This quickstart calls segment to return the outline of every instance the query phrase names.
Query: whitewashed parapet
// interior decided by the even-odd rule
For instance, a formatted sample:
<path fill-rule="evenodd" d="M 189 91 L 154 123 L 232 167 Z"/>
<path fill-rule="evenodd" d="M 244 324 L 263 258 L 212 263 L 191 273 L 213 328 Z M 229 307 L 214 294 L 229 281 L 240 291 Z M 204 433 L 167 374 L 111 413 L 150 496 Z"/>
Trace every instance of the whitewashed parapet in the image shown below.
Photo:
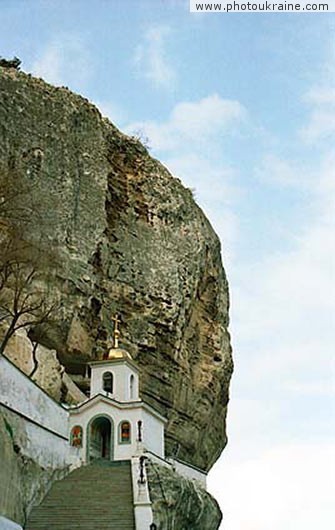
<path fill-rule="evenodd" d="M 42 427 L 63 438 L 68 439 L 68 412 L 60 405 L 55 401 L 5 357 L 1 355 L 0 360 L 0 403 L 34 423 Z"/>
<path fill-rule="evenodd" d="M 18 524 L 7 518 L 3 516 L 0 516 L 0 530 L 22 530 L 22 527 Z"/>
<path fill-rule="evenodd" d="M 145 451 L 144 455 L 153 462 L 163 466 L 171 469 L 179 474 L 185 478 L 197 481 L 206 491 L 207 481 L 207 474 L 200 469 L 185 462 L 175 459 L 169 457 L 165 459 L 150 451 Z"/>
<path fill-rule="evenodd" d="M 205 490 L 207 486 L 207 474 L 203 471 L 196 467 L 176 459 L 168 458 L 169 463 L 170 463 L 175 471 L 184 477 L 188 479 L 195 480 L 200 483 Z"/>
<path fill-rule="evenodd" d="M 149 529 L 153 519 L 148 483 L 144 460 L 141 466 L 141 457 L 133 457 L 131 462 L 132 480 L 134 505 L 135 525 L 136 530 L 147 530 Z"/>

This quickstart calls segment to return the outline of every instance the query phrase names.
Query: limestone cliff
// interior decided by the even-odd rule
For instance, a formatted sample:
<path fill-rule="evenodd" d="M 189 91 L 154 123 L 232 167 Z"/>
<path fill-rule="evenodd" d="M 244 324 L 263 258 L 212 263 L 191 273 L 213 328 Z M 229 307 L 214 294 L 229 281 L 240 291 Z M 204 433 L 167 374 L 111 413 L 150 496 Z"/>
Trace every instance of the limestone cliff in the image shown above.
<path fill-rule="evenodd" d="M 219 527 L 222 517 L 220 510 L 216 501 L 201 486 L 197 481 L 189 480 L 162 466 L 151 462 L 147 466 L 147 474 L 154 521 L 157 526 L 157 530 L 215 530 Z"/>
<path fill-rule="evenodd" d="M 85 99 L 64 88 L 57 88 L 16 70 L 0 68 L 0 167 L 14 168 L 30 187 L 39 215 L 31 221 L 28 237 L 36 243 L 43 240 L 55 252 L 57 265 L 48 277 L 49 297 L 58 301 L 58 309 L 54 324 L 37 335 L 41 345 L 57 352 L 58 359 L 75 381 L 85 387 L 85 363 L 102 355 L 111 331 L 111 315 L 117 311 L 122 317 L 122 343 L 130 352 L 141 370 L 142 396 L 168 418 L 167 433 L 167 452 L 206 470 L 212 466 L 226 444 L 225 421 L 229 382 L 232 370 L 231 348 L 228 330 L 228 285 L 221 261 L 219 240 L 203 213 L 193 200 L 192 193 L 161 164 L 151 157 L 139 141 L 123 134 L 107 120 Z"/>

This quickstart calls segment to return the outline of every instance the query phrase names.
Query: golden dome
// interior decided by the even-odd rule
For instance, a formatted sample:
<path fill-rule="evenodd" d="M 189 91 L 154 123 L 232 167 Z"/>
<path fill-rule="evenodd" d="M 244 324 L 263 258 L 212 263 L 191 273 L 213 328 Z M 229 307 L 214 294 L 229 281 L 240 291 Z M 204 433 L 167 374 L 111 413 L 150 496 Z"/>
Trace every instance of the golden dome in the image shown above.
<path fill-rule="evenodd" d="M 108 352 L 108 354 L 106 358 L 106 360 L 132 360 L 132 358 L 130 354 L 125 350 L 121 348 L 111 348 Z"/>

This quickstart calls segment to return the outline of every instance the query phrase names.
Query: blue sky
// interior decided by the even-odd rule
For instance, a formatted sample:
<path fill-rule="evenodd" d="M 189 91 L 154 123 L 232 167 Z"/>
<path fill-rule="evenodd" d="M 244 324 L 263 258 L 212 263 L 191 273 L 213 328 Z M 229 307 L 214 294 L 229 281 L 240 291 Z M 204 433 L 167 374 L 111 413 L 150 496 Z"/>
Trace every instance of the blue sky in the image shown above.
<path fill-rule="evenodd" d="M 231 329 L 236 367 L 232 385 L 228 423 L 229 445 L 210 475 L 209 484 L 223 508 L 223 530 L 332 530 L 335 523 L 333 495 L 335 485 L 334 444 L 334 306 L 335 92 L 335 14 L 189 14 L 187 1 L 181 0 L 99 0 L 93 1 L 1 0 L 1 56 L 20 56 L 24 70 L 83 94 L 98 105 L 102 112 L 126 133 L 138 132 L 148 139 L 152 154 L 163 162 L 192 189 L 222 241 L 223 256 L 232 294 Z"/>

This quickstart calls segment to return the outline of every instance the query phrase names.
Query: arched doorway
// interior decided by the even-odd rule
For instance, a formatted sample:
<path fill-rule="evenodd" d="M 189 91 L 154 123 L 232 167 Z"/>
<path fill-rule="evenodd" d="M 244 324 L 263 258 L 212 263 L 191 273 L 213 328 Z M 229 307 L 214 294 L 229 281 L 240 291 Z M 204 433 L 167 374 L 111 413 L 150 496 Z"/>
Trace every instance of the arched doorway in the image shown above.
<path fill-rule="evenodd" d="M 88 461 L 90 462 L 97 459 L 113 460 L 113 443 L 114 435 L 113 422 L 107 416 L 98 416 L 91 420 L 88 426 L 88 437 L 87 435 L 88 443 Z"/>

